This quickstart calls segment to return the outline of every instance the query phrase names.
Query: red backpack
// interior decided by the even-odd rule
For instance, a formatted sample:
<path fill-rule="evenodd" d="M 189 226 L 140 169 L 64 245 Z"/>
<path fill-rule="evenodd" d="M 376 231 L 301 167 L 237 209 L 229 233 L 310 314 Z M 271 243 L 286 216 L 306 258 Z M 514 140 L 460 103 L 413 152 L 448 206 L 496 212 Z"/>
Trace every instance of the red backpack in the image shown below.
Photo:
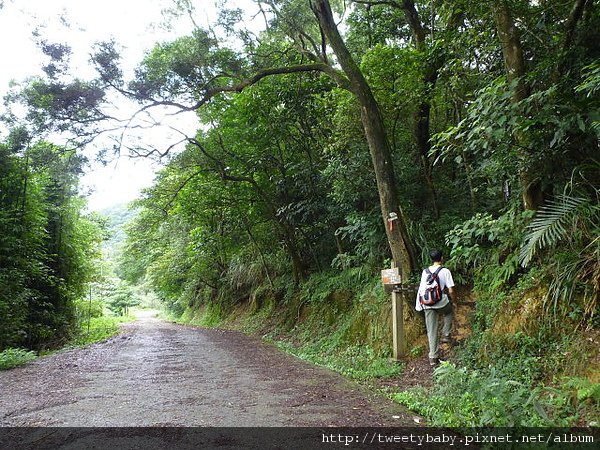
<path fill-rule="evenodd" d="M 439 282 L 438 275 L 440 271 L 443 267 L 441 265 L 436 271 L 432 273 L 427 267 L 424 271 L 427 273 L 426 288 L 424 293 L 420 295 L 420 304 L 427 306 L 431 306 L 436 304 L 442 300 L 442 290 Z"/>

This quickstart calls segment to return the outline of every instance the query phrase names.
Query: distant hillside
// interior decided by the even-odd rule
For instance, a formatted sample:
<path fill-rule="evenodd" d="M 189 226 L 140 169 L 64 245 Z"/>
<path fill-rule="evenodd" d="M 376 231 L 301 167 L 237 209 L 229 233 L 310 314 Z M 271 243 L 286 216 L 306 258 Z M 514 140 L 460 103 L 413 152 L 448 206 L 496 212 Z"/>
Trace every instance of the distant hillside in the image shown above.
<path fill-rule="evenodd" d="M 108 230 L 110 234 L 109 238 L 104 244 L 104 248 L 105 254 L 108 259 L 112 259 L 114 255 L 118 252 L 126 237 L 125 226 L 138 214 L 139 210 L 135 208 L 130 208 L 128 204 L 122 203 L 106 208 L 100 211 L 100 214 L 104 216 L 108 219 Z"/>

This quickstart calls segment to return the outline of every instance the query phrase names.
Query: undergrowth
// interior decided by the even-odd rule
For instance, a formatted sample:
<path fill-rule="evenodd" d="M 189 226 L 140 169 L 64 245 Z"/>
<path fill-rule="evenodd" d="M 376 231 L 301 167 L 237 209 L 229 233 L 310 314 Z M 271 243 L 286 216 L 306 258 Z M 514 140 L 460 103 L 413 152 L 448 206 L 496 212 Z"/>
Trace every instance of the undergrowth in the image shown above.
<path fill-rule="evenodd" d="M 580 424 L 583 415 L 590 417 L 591 410 L 599 405 L 598 392 L 598 384 L 585 384 L 582 379 L 569 378 L 569 383 L 577 388 L 572 390 L 543 386 L 533 388 L 527 384 L 508 379 L 493 368 L 486 370 L 473 370 L 446 363 L 435 370 L 435 386 L 429 390 L 418 388 L 391 395 L 393 399 L 428 418 L 431 426 L 468 427 L 511 427 L 515 426 L 528 427 L 566 427 Z M 587 423 L 598 423 L 591 419 Z"/>
<path fill-rule="evenodd" d="M 130 316 L 101 316 L 99 317 L 92 317 L 80 322 L 78 328 L 70 341 L 61 349 L 85 346 L 97 342 L 107 339 L 115 335 L 119 332 L 119 324 L 125 322 L 135 320 Z M 0 370 L 4 370 L 16 367 L 38 358 L 38 353 L 34 351 L 23 349 L 10 348 L 0 352 Z M 58 350 L 47 350 L 39 353 L 42 356 L 54 353 Z"/>
<path fill-rule="evenodd" d="M 426 417 L 430 425 L 459 427 L 510 426 L 578 426 L 598 423 L 600 385 L 585 373 L 597 349 L 596 334 L 587 339 L 575 320 L 567 318 L 561 322 L 545 315 L 540 284 L 545 272 L 535 267 L 525 271 L 515 268 L 512 261 L 504 260 L 510 269 L 494 274 L 479 268 L 475 278 L 478 301 L 472 324 L 472 334 L 454 353 L 454 364 L 444 364 L 434 372 L 435 382 L 430 389 L 421 388 L 390 394 L 393 399 Z M 399 377 L 404 367 L 390 361 L 391 349 L 388 296 L 383 292 L 378 277 L 362 269 L 352 268 L 313 275 L 294 292 L 276 286 L 290 286 L 289 280 L 276 279 L 272 288 L 259 288 L 247 305 L 231 309 L 218 304 L 205 304 L 200 308 L 188 309 L 177 321 L 196 325 L 233 327 L 248 333 L 261 335 L 281 349 L 302 359 L 335 371 L 355 380 L 370 382 L 378 378 Z M 407 321 L 404 330 L 412 344 L 424 331 L 417 326 L 411 331 Z M 492 272 L 502 255 L 491 252 L 488 271 Z M 508 225 L 500 220 L 502 233 L 510 233 Z M 523 217 L 508 218 L 521 224 Z M 476 252 L 477 258 L 485 258 L 484 253 Z M 497 227 L 497 222 L 491 222 L 490 227 Z"/>
<path fill-rule="evenodd" d="M 250 310 L 243 310 L 244 317 L 239 317 L 240 310 L 228 310 L 217 303 L 205 303 L 200 307 L 188 308 L 180 317 L 172 317 L 173 321 L 197 326 L 212 327 L 222 326 L 235 328 L 250 334 L 258 334 L 281 349 L 302 359 L 330 369 L 356 380 L 371 380 L 376 378 L 398 376 L 402 371 L 402 365 L 390 361 L 391 351 L 390 332 L 382 304 L 389 301 L 380 285 L 379 277 L 374 277 L 366 268 L 349 268 L 344 270 L 315 274 L 303 283 L 295 294 L 283 287 L 292 285 L 289 279 L 274 279 L 275 289 L 258 289 L 254 294 L 254 301 L 260 306 Z"/>
<path fill-rule="evenodd" d="M 204 327 L 218 327 L 223 321 L 222 315 L 223 315 L 221 306 L 215 303 L 208 303 L 199 311 L 195 311 L 191 309 L 186 310 L 179 318 L 175 318 L 175 322 Z"/>
<path fill-rule="evenodd" d="M 361 381 L 384 377 L 390 377 L 399 376 L 402 372 L 403 366 L 399 364 L 389 361 L 388 358 L 377 356 L 372 348 L 368 346 L 359 345 L 333 349 L 327 349 L 317 344 L 310 344 L 299 347 L 294 346 L 288 342 L 282 341 L 275 342 L 277 347 L 304 360 L 320 366 L 326 367 L 352 379 Z"/>
<path fill-rule="evenodd" d="M 100 317 L 93 317 L 89 319 L 89 328 L 87 322 L 81 324 L 79 330 L 75 336 L 70 342 L 70 346 L 84 346 L 107 339 L 115 335 L 119 332 L 119 324 L 122 323 L 134 320 L 134 318 L 130 316 L 102 316 Z"/>
<path fill-rule="evenodd" d="M 380 286 L 379 277 L 373 277 L 366 268 L 360 267 L 322 273 L 315 275 L 302 285 L 298 296 L 300 304 L 298 319 L 290 331 L 275 328 L 267 337 L 281 349 L 311 363 L 326 367 L 355 380 L 371 380 L 377 378 L 398 376 L 402 371 L 402 365 L 390 361 L 391 351 L 387 323 L 381 315 L 387 298 Z"/>
<path fill-rule="evenodd" d="M 0 370 L 5 370 L 13 368 L 24 364 L 36 358 L 37 356 L 35 352 L 23 349 L 15 348 L 8 348 L 1 352 L 0 353 Z"/>

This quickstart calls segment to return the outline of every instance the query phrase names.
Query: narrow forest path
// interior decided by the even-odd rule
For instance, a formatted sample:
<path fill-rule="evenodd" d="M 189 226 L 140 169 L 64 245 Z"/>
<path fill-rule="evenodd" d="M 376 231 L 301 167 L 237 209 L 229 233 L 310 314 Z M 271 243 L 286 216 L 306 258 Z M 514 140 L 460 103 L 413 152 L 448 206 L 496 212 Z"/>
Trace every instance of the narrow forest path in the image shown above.
<path fill-rule="evenodd" d="M 0 373 L 0 425 L 5 426 L 234 426 L 415 426 L 412 417 L 403 412 L 402 407 L 382 397 L 375 397 L 359 386 L 328 370 L 308 364 L 256 339 L 237 332 L 186 327 L 147 317 L 126 325 L 123 334 L 83 349 L 74 349 L 39 359 L 28 365 Z"/>

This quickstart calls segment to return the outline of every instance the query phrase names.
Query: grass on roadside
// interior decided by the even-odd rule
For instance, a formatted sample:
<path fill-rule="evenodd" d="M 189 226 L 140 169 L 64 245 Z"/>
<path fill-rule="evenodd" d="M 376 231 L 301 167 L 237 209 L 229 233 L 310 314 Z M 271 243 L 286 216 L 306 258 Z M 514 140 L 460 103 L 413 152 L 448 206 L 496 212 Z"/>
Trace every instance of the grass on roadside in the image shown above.
<path fill-rule="evenodd" d="M 8 348 L 0 353 L 0 370 L 5 370 L 13 368 L 24 364 L 36 358 L 37 357 L 36 352 L 18 348 Z"/>
<path fill-rule="evenodd" d="M 70 345 L 75 346 L 83 346 L 107 339 L 115 335 L 119 332 L 119 324 L 132 321 L 135 318 L 131 316 L 102 316 L 100 317 L 94 317 L 89 320 L 89 327 L 87 321 L 80 326 L 80 330 L 72 340 L 71 339 Z"/>
<path fill-rule="evenodd" d="M 133 316 L 102 316 L 100 317 L 94 317 L 89 320 L 89 327 L 87 321 L 81 325 L 78 331 L 75 335 L 64 348 L 81 347 L 110 338 L 119 332 L 119 324 L 134 320 Z M 44 351 L 39 354 L 36 351 L 17 348 L 8 348 L 0 353 L 0 370 L 7 370 L 27 363 L 35 359 L 39 356 L 44 356 L 55 352 L 57 350 Z"/>
<path fill-rule="evenodd" d="M 404 367 L 400 364 L 389 361 L 387 358 L 376 356 L 374 350 L 367 346 L 350 346 L 345 348 L 329 349 L 322 348 L 317 345 L 307 345 L 300 347 L 295 347 L 287 342 L 283 341 L 274 341 L 275 345 L 279 348 L 299 358 L 320 366 L 326 367 L 332 370 L 357 381 L 364 381 L 379 378 L 400 376 Z"/>

